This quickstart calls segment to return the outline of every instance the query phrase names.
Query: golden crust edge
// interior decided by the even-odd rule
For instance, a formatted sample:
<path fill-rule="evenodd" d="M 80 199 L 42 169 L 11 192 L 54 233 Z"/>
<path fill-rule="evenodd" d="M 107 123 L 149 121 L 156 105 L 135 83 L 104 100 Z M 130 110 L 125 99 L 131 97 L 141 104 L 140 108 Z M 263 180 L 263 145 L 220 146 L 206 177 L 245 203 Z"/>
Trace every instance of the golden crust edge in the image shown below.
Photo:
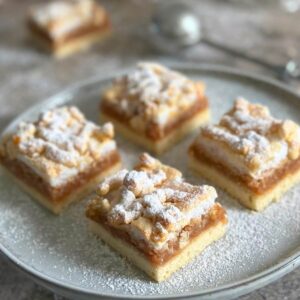
<path fill-rule="evenodd" d="M 95 32 L 74 38 L 74 40 L 67 41 L 64 45 L 58 46 L 55 50 L 47 41 L 43 40 L 40 36 L 31 31 L 30 32 L 31 37 L 33 41 L 38 47 L 51 54 L 58 59 L 62 59 L 75 53 L 82 51 L 91 47 L 97 43 L 101 42 L 104 39 L 110 35 L 112 29 L 108 28 L 99 32 Z"/>
<path fill-rule="evenodd" d="M 191 133 L 199 127 L 209 122 L 210 116 L 210 112 L 209 108 L 205 108 L 207 109 L 201 111 L 194 116 L 188 120 L 182 123 L 182 125 L 169 134 L 164 138 L 158 141 L 153 141 L 137 132 L 134 131 L 130 128 L 114 118 L 100 111 L 100 121 L 101 123 L 109 121 L 113 123 L 116 131 L 123 135 L 127 139 L 133 142 L 158 155 L 162 154 L 176 144 L 187 135 Z"/>
<path fill-rule="evenodd" d="M 248 208 L 256 211 L 260 211 L 264 210 L 267 206 L 274 202 L 278 201 L 281 196 L 296 184 L 300 181 L 300 169 L 296 172 L 287 176 L 278 182 L 278 183 L 274 188 L 269 190 L 261 195 L 256 195 L 250 190 L 245 186 L 243 186 L 227 177 L 221 172 L 215 168 L 196 159 L 193 155 L 189 154 L 189 167 L 195 171 L 199 175 L 207 179 L 225 191 L 240 202 L 240 203 Z"/>
<path fill-rule="evenodd" d="M 49 210 L 53 213 L 57 215 L 61 214 L 63 210 L 69 206 L 72 203 L 76 202 L 80 200 L 86 195 L 93 191 L 96 185 L 106 177 L 116 172 L 120 169 L 122 165 L 121 161 L 119 161 L 113 165 L 113 166 L 96 176 L 92 179 L 86 184 L 80 188 L 77 189 L 69 195 L 62 201 L 56 204 L 51 202 L 43 195 L 19 179 L 9 170 L 0 164 L 0 167 L 4 172 L 7 175 L 17 184 L 30 196 L 40 204 Z"/>
<path fill-rule="evenodd" d="M 179 254 L 172 258 L 163 265 L 161 266 L 155 266 L 145 258 L 141 252 L 131 245 L 114 236 L 109 232 L 100 224 L 92 220 L 88 219 L 89 226 L 90 230 L 102 239 L 107 244 L 121 255 L 128 259 L 137 267 L 143 271 L 156 281 L 161 282 L 169 278 L 173 273 L 182 268 L 190 262 L 208 246 L 219 239 L 225 234 L 227 226 L 221 221 L 214 226 L 210 227 L 193 239 Z"/>

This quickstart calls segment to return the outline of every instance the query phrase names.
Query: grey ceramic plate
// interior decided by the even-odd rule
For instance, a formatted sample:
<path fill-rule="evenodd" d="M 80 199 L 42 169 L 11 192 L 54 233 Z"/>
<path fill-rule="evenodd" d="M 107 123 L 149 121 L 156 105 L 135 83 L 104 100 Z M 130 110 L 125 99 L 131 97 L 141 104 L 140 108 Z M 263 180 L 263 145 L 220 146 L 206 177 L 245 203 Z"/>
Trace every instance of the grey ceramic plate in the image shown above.
<path fill-rule="evenodd" d="M 209 299 L 237 297 L 260 287 L 282 276 L 300 264 L 300 186 L 294 188 L 285 195 L 279 203 L 274 203 L 262 213 L 254 213 L 243 208 L 220 190 L 219 201 L 226 207 L 230 221 L 226 237 L 212 245 L 183 269 L 174 274 L 168 281 L 158 284 L 151 281 L 142 273 L 88 232 L 84 215 L 85 200 L 73 206 L 60 217 L 54 216 L 35 203 L 6 177 L 0 172 L 0 250 L 16 265 L 39 283 L 56 292 L 74 299 L 93 299 L 117 297 L 130 298 L 202 298 Z M 240 96 L 268 105 L 273 114 L 280 118 L 290 118 L 300 123 L 300 98 L 294 93 L 275 82 L 224 68 L 207 67 L 196 68 L 180 66 L 181 71 L 194 79 L 202 79 L 207 85 L 207 92 L 211 105 L 213 121 L 217 120 L 231 105 L 235 97 Z M 27 111 L 14 121 L 4 132 L 10 131 L 20 120 L 34 119 L 41 110 L 66 103 L 79 106 L 88 118 L 97 122 L 97 112 L 101 90 L 109 83 L 110 79 L 93 78 L 70 88 Z M 186 167 L 186 150 L 193 137 L 191 136 L 163 156 L 163 161 L 181 169 L 187 179 L 194 183 L 200 183 L 204 181 L 194 176 Z M 141 149 L 118 137 L 118 143 L 121 149 L 124 163 L 130 169 Z"/>

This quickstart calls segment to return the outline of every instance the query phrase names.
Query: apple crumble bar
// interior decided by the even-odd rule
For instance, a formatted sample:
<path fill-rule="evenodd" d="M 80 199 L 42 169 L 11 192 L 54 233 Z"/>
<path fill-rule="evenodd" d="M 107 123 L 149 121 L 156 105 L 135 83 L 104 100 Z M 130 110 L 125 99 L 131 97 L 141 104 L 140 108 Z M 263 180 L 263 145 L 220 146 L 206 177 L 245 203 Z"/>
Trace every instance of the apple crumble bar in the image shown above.
<path fill-rule="evenodd" d="M 60 213 L 64 207 L 82 196 L 98 184 L 101 179 L 120 168 L 120 159 L 114 139 L 113 125 L 108 123 L 100 127 L 91 122 L 86 120 L 82 113 L 75 107 L 70 107 L 55 108 L 41 114 L 36 122 L 23 122 L 14 130 L 3 137 L 0 146 L 0 163 L 16 180 L 25 190 L 46 207 L 55 213 Z"/>
<path fill-rule="evenodd" d="M 198 186 L 191 185 L 183 180 L 182 175 L 178 170 L 163 164 L 147 154 L 142 154 L 138 165 L 131 171 L 124 169 L 106 179 L 101 183 L 96 191 L 96 195 L 89 203 L 86 211 L 86 215 L 90 222 L 91 228 L 98 235 L 108 244 L 157 281 L 162 281 L 166 279 L 174 272 L 185 265 L 211 243 L 221 238 L 225 233 L 227 221 L 226 213 L 220 204 L 215 201 L 217 194 L 214 188 L 206 185 Z"/>
<path fill-rule="evenodd" d="M 98 41 L 102 40 L 105 35 L 109 32 L 111 27 L 108 15 L 103 7 L 91 0 L 59 0 L 48 3 L 38 5 L 30 10 L 28 20 L 28 26 L 31 34 L 35 41 L 46 50 L 51 52 L 58 57 L 64 57 L 77 51 L 88 47 Z"/>
<path fill-rule="evenodd" d="M 205 87 L 202 82 L 194 82 L 183 75 L 158 64 L 154 63 L 139 63 L 134 71 L 115 80 L 112 85 L 104 93 L 100 104 L 101 116 L 102 120 L 108 120 L 114 123 L 116 130 L 121 132 L 124 136 L 143 146 L 149 150 L 158 154 L 162 153 L 189 133 L 202 124 L 208 121 L 209 117 L 208 101 L 204 93 Z"/>
<path fill-rule="evenodd" d="M 238 199 L 242 204 L 254 210 L 260 211 L 277 199 L 300 179 L 300 127 L 291 120 L 279 120 L 272 117 L 267 107 L 259 104 L 253 104 L 240 97 L 235 103 L 232 109 L 223 116 L 218 125 L 210 125 L 202 128 L 199 135 L 190 148 L 189 154 L 191 167 Z"/>

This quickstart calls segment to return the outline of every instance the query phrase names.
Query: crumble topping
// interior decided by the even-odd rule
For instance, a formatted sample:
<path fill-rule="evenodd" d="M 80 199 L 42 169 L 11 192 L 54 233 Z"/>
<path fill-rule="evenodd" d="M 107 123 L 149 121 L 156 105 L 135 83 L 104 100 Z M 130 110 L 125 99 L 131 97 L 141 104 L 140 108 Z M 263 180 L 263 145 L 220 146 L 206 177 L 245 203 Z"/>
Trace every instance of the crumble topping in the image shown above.
<path fill-rule="evenodd" d="M 132 171 L 122 170 L 108 178 L 101 183 L 96 191 L 97 195 L 89 204 L 86 215 L 95 214 L 99 215 L 107 221 L 109 225 L 115 227 L 132 232 L 149 242 L 154 243 L 154 247 L 159 246 L 155 243 L 161 243 L 166 242 L 171 238 L 176 238 L 182 228 L 190 223 L 192 219 L 199 219 L 205 214 L 215 205 L 215 201 L 217 194 L 214 188 L 206 185 L 200 186 L 194 186 L 185 182 L 182 177 L 181 173 L 175 169 L 160 163 L 160 162 L 149 155 L 145 153 L 141 155 L 139 164 Z"/>
<path fill-rule="evenodd" d="M 232 109 L 223 116 L 218 125 L 209 125 L 202 128 L 196 142 L 201 148 L 208 150 L 218 158 L 217 147 L 221 148 L 220 143 L 235 154 L 241 157 L 246 166 L 252 172 L 252 175 L 261 175 L 266 171 L 277 166 L 287 159 L 298 159 L 300 152 L 300 129 L 298 125 L 290 120 L 279 120 L 272 117 L 267 107 L 259 104 L 252 104 L 242 98 L 236 100 Z M 224 161 L 229 159 L 224 154 Z M 212 144 L 216 141 L 216 145 Z"/>
<path fill-rule="evenodd" d="M 179 73 L 171 70 L 161 65 L 154 63 L 139 63 L 134 71 L 116 80 L 111 87 L 105 92 L 103 101 L 108 103 L 124 114 L 129 120 L 130 126 L 140 131 L 145 130 L 148 121 L 161 127 L 167 124 L 170 119 L 179 115 L 186 109 L 192 106 L 199 98 L 204 96 L 204 85 L 201 83 L 196 83 Z"/>
<path fill-rule="evenodd" d="M 82 113 L 75 107 L 65 107 L 55 108 L 41 114 L 36 122 L 21 122 L 15 132 L 3 138 L 1 155 L 12 160 L 19 159 L 28 164 L 41 175 L 50 178 L 59 178 L 60 175 L 70 174 L 83 169 L 99 159 L 108 152 L 115 150 L 116 146 L 113 140 L 114 136 L 114 131 L 112 123 L 107 123 L 100 127 L 93 123 L 85 119 Z"/>
<path fill-rule="evenodd" d="M 38 26 L 47 31 L 52 38 L 57 39 L 64 37 L 67 34 L 78 28 L 88 25 L 96 25 L 104 22 L 106 14 L 103 8 L 91 0 L 58 0 L 60 1 L 55 1 L 35 7 L 30 11 L 30 19 Z"/>

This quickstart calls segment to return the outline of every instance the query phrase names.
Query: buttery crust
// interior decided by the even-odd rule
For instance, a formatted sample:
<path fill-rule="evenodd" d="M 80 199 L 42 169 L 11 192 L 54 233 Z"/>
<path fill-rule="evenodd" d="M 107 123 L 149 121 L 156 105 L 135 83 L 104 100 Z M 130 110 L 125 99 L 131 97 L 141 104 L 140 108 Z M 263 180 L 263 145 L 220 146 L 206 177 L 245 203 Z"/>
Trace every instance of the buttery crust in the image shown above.
<path fill-rule="evenodd" d="M 199 161 L 203 162 L 208 165 L 212 165 L 216 169 L 217 169 L 238 184 L 240 183 L 246 187 L 254 194 L 260 195 L 265 193 L 276 186 L 287 174 L 292 174 L 296 172 L 300 169 L 300 158 L 293 161 L 287 161 L 280 165 L 279 167 L 258 180 L 246 175 L 238 174 L 231 169 L 227 166 L 220 162 L 215 161 L 213 158 L 208 156 L 199 149 L 199 147 L 192 146 L 189 150 L 189 154 Z"/>
<path fill-rule="evenodd" d="M 261 211 L 269 205 L 270 203 L 278 201 L 283 194 L 297 183 L 300 182 L 300 168 L 295 172 L 288 174 L 280 180 L 271 188 L 261 194 L 257 194 L 250 190 L 246 185 L 239 181 L 234 180 L 222 172 L 217 168 L 213 165 L 198 159 L 190 152 L 189 157 L 189 165 L 196 173 L 209 180 L 227 192 L 232 196 L 237 199 L 240 203 L 249 208 L 256 211 Z"/>
<path fill-rule="evenodd" d="M 115 237 L 122 240 L 136 248 L 153 266 L 161 266 L 166 264 L 181 252 L 183 248 L 196 238 L 205 231 L 206 231 L 211 227 L 217 226 L 221 222 L 227 225 L 227 217 L 224 209 L 220 204 L 216 203 L 208 212 L 199 219 L 193 220 L 187 225 L 183 227 L 180 233 L 178 233 L 178 238 L 168 243 L 168 248 L 164 249 L 153 249 L 146 243 L 133 237 L 125 231 L 121 229 L 111 227 L 107 222 L 101 218 L 94 209 L 96 207 L 90 206 L 86 212 L 86 216 L 90 219 L 98 223 Z M 187 241 L 184 237 L 188 237 Z"/>
<path fill-rule="evenodd" d="M 187 264 L 207 247 L 207 246 L 221 238 L 226 233 L 226 224 L 220 221 L 217 225 L 208 228 L 196 237 L 177 255 L 172 258 L 166 263 L 162 265 L 155 265 L 145 258 L 142 253 L 133 246 L 114 236 L 100 224 L 93 221 L 89 220 L 90 229 L 115 250 L 127 258 L 135 265 L 141 269 L 157 282 L 160 282 L 165 280 L 173 273 Z"/>
<path fill-rule="evenodd" d="M 31 168 L 19 160 L 8 160 L 0 157 L 0 163 L 8 169 L 12 173 L 26 184 L 37 190 L 41 194 L 51 202 L 55 202 L 58 203 L 62 201 L 71 193 L 79 187 L 84 185 L 95 177 L 96 177 L 120 162 L 120 156 L 117 151 L 113 151 L 104 157 L 92 166 L 87 168 L 86 170 L 82 170 L 79 174 L 72 178 L 67 182 L 57 187 L 52 186 L 40 176 Z"/>
<path fill-rule="evenodd" d="M 177 143 L 187 134 L 192 132 L 200 126 L 207 123 L 210 118 L 210 111 L 207 107 L 206 109 L 200 111 L 192 117 L 183 122 L 171 131 L 164 137 L 158 140 L 153 140 L 142 134 L 135 131 L 131 128 L 125 123 L 103 112 L 104 111 L 100 112 L 100 118 L 101 124 L 105 122 L 110 121 L 114 124 L 115 129 L 119 132 L 126 138 L 141 146 L 158 155 L 163 153 Z"/>
<path fill-rule="evenodd" d="M 31 37 L 34 43 L 39 47 L 45 51 L 53 54 L 55 58 L 61 59 L 79 51 L 83 51 L 83 50 L 87 49 L 93 45 L 101 42 L 110 35 L 111 31 L 111 27 L 107 27 L 97 31 L 93 31 L 85 34 L 81 36 L 76 36 L 68 40 L 63 43 L 56 45 L 42 35 L 37 32 L 38 31 L 31 30 Z"/>
<path fill-rule="evenodd" d="M 82 185 L 75 189 L 70 193 L 68 194 L 58 202 L 49 201 L 47 197 L 18 178 L 6 168 L 0 165 L 1 169 L 19 185 L 26 192 L 36 200 L 43 206 L 45 207 L 55 214 L 59 214 L 67 207 L 72 203 L 81 200 L 83 196 L 88 194 L 93 191 L 96 185 L 106 177 L 118 171 L 121 167 L 121 162 L 119 161 L 104 171 L 90 179 L 85 185 Z"/>

